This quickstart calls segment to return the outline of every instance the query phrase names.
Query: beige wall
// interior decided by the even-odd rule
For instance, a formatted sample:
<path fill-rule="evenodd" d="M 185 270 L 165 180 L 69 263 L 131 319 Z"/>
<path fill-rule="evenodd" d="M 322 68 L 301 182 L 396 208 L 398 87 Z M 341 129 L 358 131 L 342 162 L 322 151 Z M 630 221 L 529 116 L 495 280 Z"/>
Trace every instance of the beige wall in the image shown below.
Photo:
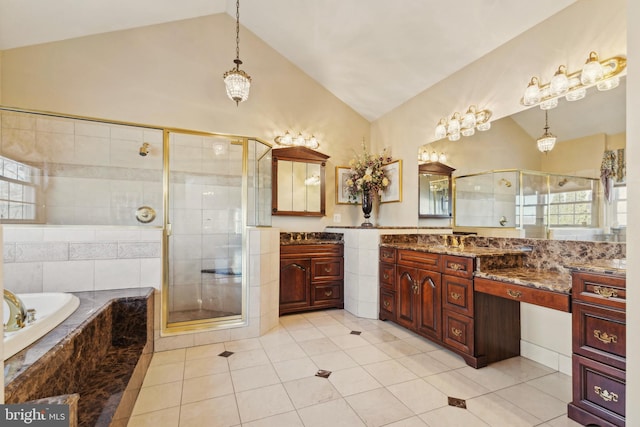
<path fill-rule="evenodd" d="M 383 206 L 380 213 L 380 223 L 387 225 L 415 225 L 417 221 L 417 197 L 410 197 L 417 194 L 417 157 L 418 147 L 435 139 L 433 135 L 435 127 L 441 117 L 466 109 L 471 104 L 492 110 L 494 120 L 510 115 L 522 110 L 519 99 L 532 75 L 551 76 L 559 64 L 582 64 L 590 51 L 595 50 L 605 56 L 627 53 L 626 38 L 626 5 L 624 0 L 616 0 L 604 2 L 597 0 L 581 0 L 466 67 L 418 95 L 386 115 L 372 123 L 372 141 L 375 146 L 391 146 L 395 156 L 405 159 L 403 183 L 405 197 L 403 203 Z M 521 157 L 509 158 L 516 150 L 491 150 L 482 152 L 483 157 L 471 156 L 474 160 L 473 167 L 482 170 L 497 168 L 525 168 Z M 476 148 L 471 140 L 463 138 L 459 141 L 444 144 L 446 152 L 467 149 L 477 155 Z M 448 164 L 457 169 L 466 169 L 468 164 L 451 160 Z M 531 153 L 531 162 L 541 161 L 541 153 Z M 492 165 L 480 163 L 488 156 Z M 501 141 L 505 148 L 509 145 L 506 141 Z M 447 60 L 441 57 L 433 60 Z"/>
<path fill-rule="evenodd" d="M 245 63 L 242 67 L 253 79 L 250 100 L 237 106 L 226 97 L 222 74 L 233 66 L 235 39 L 234 21 L 226 13 L 210 16 L 4 51 L 0 79 L 3 88 L 2 105 L 109 119 L 214 132 L 253 136 L 272 142 L 275 135 L 288 129 L 294 132 L 313 133 L 322 142 L 319 151 L 331 155 L 327 168 L 327 216 L 321 219 L 315 218 L 274 217 L 272 224 L 286 230 L 321 230 L 332 221 L 334 210 L 334 177 L 335 165 L 345 165 L 364 137 L 368 141 L 371 124 L 246 29 L 241 29 L 241 58 Z M 337 212 L 343 211 L 343 225 L 357 208 L 349 206 L 338 206 Z"/>

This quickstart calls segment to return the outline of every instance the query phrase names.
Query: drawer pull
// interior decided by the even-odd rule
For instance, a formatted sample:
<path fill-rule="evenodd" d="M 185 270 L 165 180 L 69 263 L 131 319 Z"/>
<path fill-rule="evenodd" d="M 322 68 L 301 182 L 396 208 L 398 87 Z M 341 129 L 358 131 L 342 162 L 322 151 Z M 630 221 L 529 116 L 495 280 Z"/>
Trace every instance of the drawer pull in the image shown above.
<path fill-rule="evenodd" d="M 594 386 L 594 390 L 596 394 L 600 396 L 605 402 L 611 402 L 609 401 L 618 402 L 618 395 L 615 393 L 604 390 L 600 387 L 598 386 Z"/>
<path fill-rule="evenodd" d="M 333 292 L 333 290 L 331 289 L 327 290 L 325 290 L 324 293 L 325 296 L 328 297 L 332 296 Z"/>
<path fill-rule="evenodd" d="M 412 287 L 413 292 L 417 295 L 419 287 L 418 284 L 413 284 Z"/>
<path fill-rule="evenodd" d="M 612 335 L 607 334 L 609 333 L 604 332 L 604 333 L 599 330 L 594 330 L 593 333 L 595 338 L 604 343 L 605 344 L 617 343 L 617 336 L 612 334 Z"/>
<path fill-rule="evenodd" d="M 384 279 L 387 280 L 389 279 L 389 275 L 386 273 L 384 273 L 383 276 Z"/>
<path fill-rule="evenodd" d="M 593 289 L 594 293 L 595 293 L 605 298 L 614 298 L 618 296 L 617 290 L 606 287 L 596 286 Z"/>
<path fill-rule="evenodd" d="M 453 300 L 460 300 L 462 296 L 461 294 L 455 292 L 451 292 L 450 295 Z"/>
<path fill-rule="evenodd" d="M 522 294 L 520 291 L 508 289 L 507 292 L 508 295 L 513 298 L 519 298 L 523 295 Z"/>
<path fill-rule="evenodd" d="M 390 302 L 386 300 L 383 302 L 383 306 L 386 308 L 388 308 L 390 306 Z"/>
<path fill-rule="evenodd" d="M 330 273 L 331 272 L 331 268 L 329 266 L 325 266 L 324 270 L 326 273 Z"/>
<path fill-rule="evenodd" d="M 451 330 L 452 334 L 457 337 L 463 336 L 462 335 L 463 331 L 459 329 L 452 327 Z"/>
<path fill-rule="evenodd" d="M 383 251 L 382 253 L 382 257 L 385 258 L 391 258 L 392 256 L 393 255 L 389 252 Z"/>
<path fill-rule="evenodd" d="M 448 268 L 455 271 L 466 270 L 465 266 L 462 264 L 453 262 L 448 264 Z"/>

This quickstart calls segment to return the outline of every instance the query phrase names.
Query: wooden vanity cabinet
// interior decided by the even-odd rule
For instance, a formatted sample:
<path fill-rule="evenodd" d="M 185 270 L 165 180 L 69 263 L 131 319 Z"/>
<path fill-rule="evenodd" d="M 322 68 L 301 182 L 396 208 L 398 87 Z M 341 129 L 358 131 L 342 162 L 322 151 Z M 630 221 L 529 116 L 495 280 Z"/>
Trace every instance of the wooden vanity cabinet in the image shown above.
<path fill-rule="evenodd" d="M 572 274 L 573 310 L 572 315 L 573 357 L 572 355 L 573 399 L 568 406 L 568 417 L 582 424 L 591 424 L 601 426 L 625 426 L 626 369 L 626 279 L 620 276 L 589 273 L 575 270 Z"/>
<path fill-rule="evenodd" d="M 282 245 L 280 249 L 280 281 L 279 312 L 282 314 L 320 309 L 344 307 L 344 267 L 343 244 L 326 243 L 328 244 L 308 244 Z"/>
<path fill-rule="evenodd" d="M 396 264 L 396 253 L 395 249 L 389 248 L 380 248 L 379 261 L 380 300 L 379 317 L 380 320 L 396 320 Z"/>
<path fill-rule="evenodd" d="M 447 255 L 443 255 L 442 292 L 443 339 L 444 343 L 470 356 L 474 355 L 475 350 L 474 317 L 473 268 L 473 259 Z"/>

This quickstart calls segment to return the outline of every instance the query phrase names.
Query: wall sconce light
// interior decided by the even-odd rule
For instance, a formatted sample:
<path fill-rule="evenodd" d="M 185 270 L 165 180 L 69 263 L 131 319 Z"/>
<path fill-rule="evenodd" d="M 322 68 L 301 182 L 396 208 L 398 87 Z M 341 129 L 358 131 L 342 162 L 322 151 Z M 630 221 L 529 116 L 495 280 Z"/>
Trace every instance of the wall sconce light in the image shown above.
<path fill-rule="evenodd" d="M 555 108 L 558 104 L 558 99 L 563 96 L 568 101 L 575 101 L 585 97 L 587 89 L 595 85 L 600 92 L 618 87 L 620 79 L 619 75 L 626 67 L 626 56 L 617 56 L 600 61 L 596 52 L 592 51 L 582 69 L 569 74 L 565 65 L 560 65 L 549 83 L 542 84 L 538 77 L 532 77 L 520 102 L 525 106 L 539 105 L 541 109 L 545 110 Z"/>
<path fill-rule="evenodd" d="M 437 125 L 435 131 L 435 135 L 438 140 L 447 137 L 451 141 L 456 141 L 460 139 L 460 136 L 472 136 L 476 130 L 483 131 L 489 130 L 491 126 L 490 121 L 491 111 L 486 109 L 478 111 L 475 105 L 471 105 L 465 114 L 461 115 L 457 112 L 452 115 L 450 119 L 441 119 Z"/>
<path fill-rule="evenodd" d="M 319 143 L 316 137 L 312 135 L 310 138 L 305 138 L 300 132 L 295 138 L 290 134 L 288 130 L 287 130 L 284 135 L 275 136 L 274 140 L 278 145 L 287 146 L 301 146 L 306 147 L 312 149 L 316 149 L 319 147 Z"/>
<path fill-rule="evenodd" d="M 430 152 L 425 149 L 420 152 L 418 156 L 418 162 L 435 162 L 446 163 L 447 158 L 446 154 L 442 152 L 439 154 L 434 151 Z"/>

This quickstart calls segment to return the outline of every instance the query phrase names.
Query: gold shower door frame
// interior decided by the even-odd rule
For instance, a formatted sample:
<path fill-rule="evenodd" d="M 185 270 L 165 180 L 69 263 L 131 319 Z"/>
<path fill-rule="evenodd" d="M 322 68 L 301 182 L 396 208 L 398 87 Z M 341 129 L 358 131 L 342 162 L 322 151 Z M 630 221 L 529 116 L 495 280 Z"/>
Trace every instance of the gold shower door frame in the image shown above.
<path fill-rule="evenodd" d="M 180 129 L 164 129 L 163 135 L 164 157 L 163 189 L 164 221 L 162 246 L 163 256 L 163 262 L 161 303 L 161 335 L 164 336 L 197 331 L 223 329 L 233 326 L 240 326 L 247 325 L 248 320 L 247 305 L 247 244 L 246 237 L 248 197 L 248 137 L 192 131 Z M 170 242 L 173 232 L 170 220 L 171 209 L 171 172 L 170 167 L 171 147 L 170 134 L 178 134 L 207 137 L 217 137 L 229 140 L 229 145 L 242 145 L 241 211 L 241 313 L 220 317 L 175 321 L 170 322 L 171 279 L 170 275 L 172 258 L 170 251 Z"/>

